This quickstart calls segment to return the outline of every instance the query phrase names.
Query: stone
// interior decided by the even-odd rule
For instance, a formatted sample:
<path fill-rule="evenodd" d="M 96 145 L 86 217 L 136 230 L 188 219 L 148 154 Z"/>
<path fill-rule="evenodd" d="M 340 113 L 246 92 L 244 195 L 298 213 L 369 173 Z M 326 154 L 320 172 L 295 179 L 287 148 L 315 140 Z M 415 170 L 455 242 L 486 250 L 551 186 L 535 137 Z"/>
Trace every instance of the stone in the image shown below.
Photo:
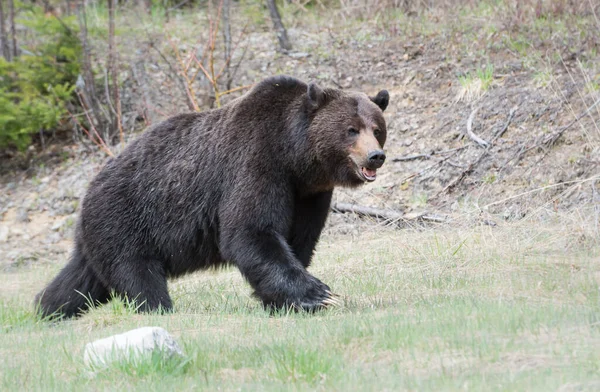
<path fill-rule="evenodd" d="M 184 356 L 183 352 L 176 341 L 165 329 L 158 327 L 143 327 L 120 334 L 115 335 L 86 344 L 84 354 L 84 364 L 91 368 L 98 368 L 105 367 L 109 364 L 116 361 L 129 361 L 139 359 L 154 352 L 159 352 L 163 355 L 168 358 L 175 356 Z"/>

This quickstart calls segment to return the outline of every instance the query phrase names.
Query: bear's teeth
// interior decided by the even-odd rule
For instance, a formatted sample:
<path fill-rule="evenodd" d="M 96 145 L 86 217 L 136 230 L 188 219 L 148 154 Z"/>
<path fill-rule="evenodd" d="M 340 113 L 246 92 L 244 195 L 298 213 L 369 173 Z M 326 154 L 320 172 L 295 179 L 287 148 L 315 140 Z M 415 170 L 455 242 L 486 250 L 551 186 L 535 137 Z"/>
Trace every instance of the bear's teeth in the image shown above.
<path fill-rule="evenodd" d="M 365 167 L 362 168 L 362 173 L 368 181 L 369 180 L 374 180 L 376 177 L 376 170 L 369 169 Z"/>

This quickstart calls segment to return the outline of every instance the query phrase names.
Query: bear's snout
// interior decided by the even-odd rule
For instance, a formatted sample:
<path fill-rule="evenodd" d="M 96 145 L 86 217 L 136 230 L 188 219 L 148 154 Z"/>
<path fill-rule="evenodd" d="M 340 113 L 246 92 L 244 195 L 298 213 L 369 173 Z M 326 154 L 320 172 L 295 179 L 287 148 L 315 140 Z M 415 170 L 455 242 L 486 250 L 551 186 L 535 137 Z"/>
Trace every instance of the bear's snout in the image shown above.
<path fill-rule="evenodd" d="M 374 150 L 368 153 L 367 160 L 367 164 L 370 169 L 377 169 L 381 167 L 385 161 L 386 157 L 384 151 L 380 149 L 376 150 Z"/>

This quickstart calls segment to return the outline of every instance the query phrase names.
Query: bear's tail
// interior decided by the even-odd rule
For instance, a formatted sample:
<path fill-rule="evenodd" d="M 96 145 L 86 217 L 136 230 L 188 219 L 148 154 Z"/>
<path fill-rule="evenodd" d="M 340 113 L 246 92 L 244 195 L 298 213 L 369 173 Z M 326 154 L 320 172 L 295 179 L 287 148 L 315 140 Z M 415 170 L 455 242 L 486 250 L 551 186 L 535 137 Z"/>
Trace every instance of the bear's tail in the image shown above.
<path fill-rule="evenodd" d="M 35 303 L 38 307 L 38 311 L 42 317 L 51 319 L 64 317 L 68 318 L 79 315 L 84 312 L 89 308 L 99 303 L 103 303 L 108 301 L 110 297 L 109 291 L 102 283 L 94 272 L 87 264 L 84 256 L 78 243 L 72 254 L 69 262 L 51 282 L 48 286 L 37 295 L 35 299 Z"/>

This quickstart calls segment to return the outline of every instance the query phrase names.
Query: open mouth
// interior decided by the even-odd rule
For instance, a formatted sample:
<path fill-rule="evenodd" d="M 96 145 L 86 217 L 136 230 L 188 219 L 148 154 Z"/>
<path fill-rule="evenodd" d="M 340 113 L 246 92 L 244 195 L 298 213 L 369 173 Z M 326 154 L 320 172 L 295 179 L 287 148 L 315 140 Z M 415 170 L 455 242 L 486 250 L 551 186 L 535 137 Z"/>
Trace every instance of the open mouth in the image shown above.
<path fill-rule="evenodd" d="M 376 178 L 376 170 L 367 168 L 365 167 L 361 167 L 360 173 L 361 175 L 366 181 L 371 182 L 375 180 Z"/>

